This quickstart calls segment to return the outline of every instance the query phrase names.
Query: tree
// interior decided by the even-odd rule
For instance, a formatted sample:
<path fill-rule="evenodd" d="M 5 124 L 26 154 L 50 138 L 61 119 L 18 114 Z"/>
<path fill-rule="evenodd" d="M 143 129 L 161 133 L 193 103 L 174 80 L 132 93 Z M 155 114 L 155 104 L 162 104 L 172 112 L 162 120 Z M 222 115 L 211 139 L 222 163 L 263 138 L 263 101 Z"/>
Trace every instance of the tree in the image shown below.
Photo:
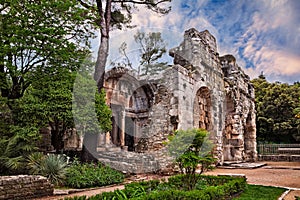
<path fill-rule="evenodd" d="M 156 61 L 160 58 L 166 53 L 166 45 L 162 38 L 161 37 L 161 33 L 157 32 L 151 32 L 147 34 L 138 31 L 134 36 L 135 42 L 139 44 L 140 48 L 141 56 L 140 64 L 141 68 L 141 71 L 143 71 L 143 75 L 152 74 L 156 74 L 166 68 L 166 63 Z M 140 69 L 139 67 L 138 74 L 140 74 Z"/>
<path fill-rule="evenodd" d="M 25 161 L 26 157 L 32 152 L 36 150 L 36 143 L 40 138 L 39 130 L 36 126 L 38 122 L 34 117 L 30 115 L 32 108 L 25 104 L 25 101 L 21 100 L 14 101 L 14 107 L 23 108 L 18 110 L 21 113 L 14 112 L 8 107 L 7 102 L 7 98 L 0 97 L 0 108 L 1 106 L 0 115 L 1 115 L 0 120 L 0 174 L 9 174 L 24 173 L 25 167 Z M 34 101 L 34 99 L 28 99 L 28 101 Z M 15 114 L 18 113 L 18 115 Z"/>
<path fill-rule="evenodd" d="M 112 112 L 106 103 L 106 94 L 103 88 L 98 94 L 96 83 L 93 79 L 92 75 L 93 69 L 95 63 L 90 61 L 91 60 L 86 60 L 83 67 L 78 71 L 74 85 L 73 92 L 73 116 L 75 121 L 76 129 L 83 135 L 89 132 L 89 133 L 96 134 L 100 132 L 104 133 L 110 131 L 112 128 L 112 121 L 111 123 Z"/>
<path fill-rule="evenodd" d="M 95 64 L 91 59 L 83 63 L 83 67 L 79 69 L 76 78 L 74 85 L 73 92 L 73 108 L 72 110 L 75 123 L 76 130 L 80 135 L 85 136 L 83 141 L 82 160 L 89 160 L 91 154 L 95 153 L 98 143 L 98 133 L 106 133 L 112 129 L 112 120 L 111 122 L 112 112 L 107 104 L 106 106 L 106 95 L 104 89 L 101 90 L 99 94 L 96 83 L 92 75 Z"/>
<path fill-rule="evenodd" d="M 154 12 L 162 15 L 166 14 L 170 11 L 170 7 L 165 7 L 164 3 L 171 2 L 171 0 L 104 0 L 96 0 L 96 5 L 91 5 L 88 1 L 80 0 L 81 3 L 84 7 L 93 12 L 96 12 L 98 16 L 97 23 L 96 23 L 99 28 L 100 32 L 100 42 L 95 69 L 94 78 L 96 81 L 99 92 L 103 86 L 105 69 L 109 48 L 109 40 L 110 32 L 112 28 L 116 28 L 120 29 L 125 26 L 126 27 L 130 27 L 131 20 L 133 12 L 137 9 L 138 6 L 144 6 L 148 9 Z M 159 6 L 162 5 L 162 7 Z"/>
<path fill-rule="evenodd" d="M 209 133 L 204 129 L 190 129 L 188 130 L 176 130 L 175 134 L 169 137 L 168 149 L 171 155 L 171 156 L 175 157 L 175 161 L 178 165 L 182 174 L 186 174 L 184 181 L 187 186 L 189 190 L 192 190 L 197 182 L 196 170 L 200 164 L 200 175 L 207 170 L 212 168 L 212 164 L 216 162 L 212 155 L 213 144 L 209 139 Z"/>
<path fill-rule="evenodd" d="M 300 89 L 300 84 L 298 83 L 291 85 L 284 83 L 277 82 L 273 83 L 268 82 L 262 74 L 259 78 L 252 80 L 255 90 L 256 96 L 255 100 L 257 113 L 257 134 L 258 142 L 264 142 L 287 143 L 296 143 L 296 136 L 299 135 L 300 127 L 300 120 L 295 117 L 299 103 Z"/>
<path fill-rule="evenodd" d="M 71 72 L 66 69 L 62 69 L 59 73 L 55 74 L 42 72 L 44 76 L 39 83 L 35 82 L 32 85 L 30 93 L 30 98 L 35 98 L 37 101 L 30 105 L 33 108 L 40 108 L 38 109 L 32 109 L 31 118 L 36 118 L 42 121 L 39 127 L 50 126 L 51 128 L 51 143 L 56 151 L 58 152 L 64 148 L 63 137 L 67 130 L 74 128 L 74 124 L 72 112 L 72 94 L 74 81 L 76 76 L 76 72 Z"/>
<path fill-rule="evenodd" d="M 36 72 L 49 68 L 62 68 L 75 67 L 79 65 L 82 59 L 86 55 L 87 49 L 88 39 L 92 36 L 90 28 L 86 22 L 92 17 L 85 15 L 85 10 L 79 7 L 75 0 L 68 0 L 64 1 L 50 0 L 31 1 L 23 0 L 19 1 L 13 0 L 3 0 L 0 6 L 1 15 L 0 18 L 1 23 L 0 36 L 0 88 L 2 97 L 6 97 L 11 100 L 21 98 L 31 83 L 40 79 Z"/>

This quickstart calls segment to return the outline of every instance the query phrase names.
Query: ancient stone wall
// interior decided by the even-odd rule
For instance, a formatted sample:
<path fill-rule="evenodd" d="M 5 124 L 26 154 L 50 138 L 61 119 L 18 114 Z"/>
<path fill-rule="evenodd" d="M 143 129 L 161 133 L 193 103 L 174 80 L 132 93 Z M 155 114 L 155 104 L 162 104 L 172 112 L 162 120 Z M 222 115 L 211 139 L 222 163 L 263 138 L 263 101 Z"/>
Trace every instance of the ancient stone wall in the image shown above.
<path fill-rule="evenodd" d="M 66 131 L 63 137 L 64 147 L 64 151 L 77 151 L 77 152 L 82 150 L 83 136 L 79 134 L 76 130 L 77 129 L 70 129 Z M 41 129 L 40 132 L 42 139 L 38 142 L 37 146 L 39 147 L 40 151 L 47 152 L 51 152 L 55 150 L 51 142 L 51 127 L 49 126 Z"/>
<path fill-rule="evenodd" d="M 226 99 L 225 100 L 226 116 L 224 134 L 223 132 L 224 152 L 225 160 L 248 161 L 252 161 L 256 160 L 257 156 L 256 147 L 256 133 L 255 114 L 254 89 L 250 81 L 250 79 L 240 68 L 236 63 L 235 58 L 231 55 L 227 55 L 220 58 L 222 69 L 224 74 Z"/>
<path fill-rule="evenodd" d="M 0 199 L 4 199 L 6 200 L 11 199 L 15 200 L 20 199 L 20 200 L 27 199 L 39 198 L 41 197 L 53 195 L 54 187 L 45 177 L 39 176 L 19 175 L 17 176 L 0 176 Z"/>
<path fill-rule="evenodd" d="M 256 160 L 256 132 L 255 121 L 254 90 L 249 78 L 236 63 L 235 58 L 229 54 L 220 58 L 217 49 L 216 39 L 207 31 L 200 32 L 195 29 L 190 29 L 185 32 L 183 41 L 178 47 L 171 49 L 169 53 L 174 59 L 174 65 L 170 66 L 159 74 L 139 77 L 128 70 L 123 68 L 115 68 L 107 72 L 105 86 L 107 93 L 107 101 L 113 111 L 113 118 L 114 126 L 111 136 L 113 144 L 129 150 L 137 152 L 150 153 L 156 157 L 163 166 L 168 166 L 161 158 L 169 162 L 165 155 L 164 143 L 172 132 L 178 129 L 201 128 L 207 129 L 211 134 L 211 139 L 215 144 L 214 151 L 220 165 L 225 161 L 251 161 Z"/>
<path fill-rule="evenodd" d="M 219 61 L 217 50 L 216 41 L 214 37 L 207 31 L 199 32 L 195 29 L 190 29 L 185 32 L 183 41 L 180 46 L 170 50 L 170 55 L 174 57 L 174 63 L 178 72 L 178 84 L 177 89 L 178 99 L 180 99 L 178 107 L 180 108 L 179 123 L 180 128 L 185 129 L 194 127 L 197 128 L 205 128 L 211 133 L 211 137 L 216 145 L 215 152 L 221 164 L 223 161 L 223 150 L 222 131 L 224 124 L 224 110 L 223 106 L 224 92 L 224 84 L 223 75 Z M 204 99 L 204 90 L 206 96 Z"/>

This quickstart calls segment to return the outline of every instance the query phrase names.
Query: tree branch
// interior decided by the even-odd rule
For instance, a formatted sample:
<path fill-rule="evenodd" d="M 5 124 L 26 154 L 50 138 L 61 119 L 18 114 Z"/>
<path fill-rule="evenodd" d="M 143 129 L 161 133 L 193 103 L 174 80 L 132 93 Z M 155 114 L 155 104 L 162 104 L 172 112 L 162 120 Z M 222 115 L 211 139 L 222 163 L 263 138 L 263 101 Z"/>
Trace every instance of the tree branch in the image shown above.
<path fill-rule="evenodd" d="M 161 0 L 155 3 L 154 2 L 144 1 L 127 0 L 126 0 L 112 0 L 113 3 L 131 3 L 136 4 L 147 5 L 156 6 L 161 3 L 166 2 L 171 2 L 171 0 Z"/>
<path fill-rule="evenodd" d="M 94 9 L 94 7 L 81 0 L 78 0 L 81 5 L 87 9 Z"/>

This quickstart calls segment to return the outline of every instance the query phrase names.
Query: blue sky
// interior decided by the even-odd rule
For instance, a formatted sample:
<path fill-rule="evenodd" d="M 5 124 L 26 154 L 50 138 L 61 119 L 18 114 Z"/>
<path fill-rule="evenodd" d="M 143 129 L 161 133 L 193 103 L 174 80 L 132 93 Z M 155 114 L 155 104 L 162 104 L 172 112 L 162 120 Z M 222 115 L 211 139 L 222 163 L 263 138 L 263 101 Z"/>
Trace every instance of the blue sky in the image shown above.
<path fill-rule="evenodd" d="M 269 81 L 291 82 L 300 81 L 300 0 L 210 0 L 173 0 L 171 4 L 172 10 L 167 16 L 158 16 L 141 7 L 133 17 L 133 23 L 137 28 L 125 31 L 116 31 L 112 32 L 111 43 L 111 48 L 109 60 L 115 60 L 120 56 L 117 49 L 124 40 L 128 43 L 128 51 L 136 57 L 138 53 L 137 47 L 133 41 L 133 36 L 136 31 L 140 29 L 146 32 L 161 31 L 167 43 L 169 48 L 176 47 L 183 39 L 183 32 L 188 29 L 193 27 L 200 31 L 209 30 L 216 38 L 220 55 L 231 54 L 235 56 L 239 65 L 251 78 L 255 78 L 263 71 Z"/>

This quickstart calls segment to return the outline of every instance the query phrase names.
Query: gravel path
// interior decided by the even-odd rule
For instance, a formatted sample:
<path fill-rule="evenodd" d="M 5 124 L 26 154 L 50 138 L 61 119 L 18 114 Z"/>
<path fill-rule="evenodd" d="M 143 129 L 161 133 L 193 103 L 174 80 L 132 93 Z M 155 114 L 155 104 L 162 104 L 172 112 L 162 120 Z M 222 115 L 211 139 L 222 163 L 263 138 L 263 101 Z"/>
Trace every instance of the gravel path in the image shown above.
<path fill-rule="evenodd" d="M 210 175 L 227 174 L 245 174 L 247 178 L 247 182 L 250 184 L 264 185 L 269 186 L 275 186 L 288 188 L 292 188 L 290 192 L 284 198 L 284 200 L 295 200 L 294 196 L 300 196 L 300 162 L 267 162 L 267 166 L 259 168 L 253 169 L 224 169 L 218 168 L 210 172 L 205 173 Z M 117 189 L 122 189 L 124 188 L 123 184 L 118 186 L 115 186 L 95 189 L 76 193 L 68 195 L 59 196 L 55 196 L 43 198 L 40 200 L 46 200 L 63 199 L 64 197 L 81 196 L 85 195 L 88 196 L 92 196 L 98 194 L 102 192 L 113 191 Z M 145 177 L 148 179 L 152 179 L 153 177 Z M 156 175 L 154 178 L 159 178 Z"/>

